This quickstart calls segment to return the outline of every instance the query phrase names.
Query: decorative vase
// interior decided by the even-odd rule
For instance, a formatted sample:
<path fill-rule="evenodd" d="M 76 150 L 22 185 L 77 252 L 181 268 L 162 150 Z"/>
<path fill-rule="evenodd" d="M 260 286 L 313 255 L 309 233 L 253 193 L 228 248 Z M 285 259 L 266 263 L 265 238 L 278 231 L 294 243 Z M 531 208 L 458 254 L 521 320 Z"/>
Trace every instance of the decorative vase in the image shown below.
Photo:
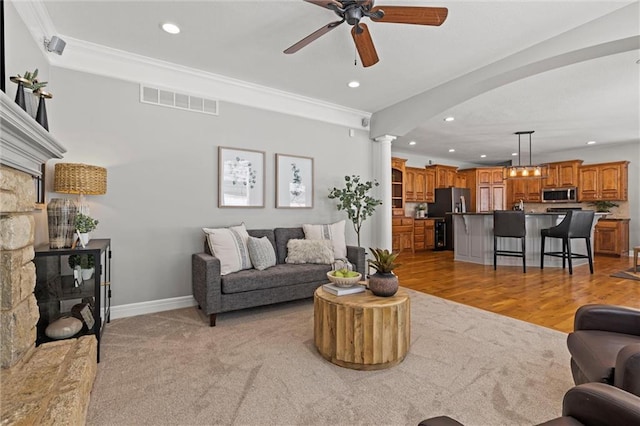
<path fill-rule="evenodd" d="M 51 93 L 45 92 L 40 90 L 37 94 L 39 95 L 39 100 L 37 110 L 37 112 L 35 116 L 36 120 L 44 129 L 48 131 L 48 121 L 45 103 L 45 99 L 51 99 L 52 97 Z"/>
<path fill-rule="evenodd" d="M 90 238 L 89 233 L 79 233 L 79 235 L 80 241 L 84 248 L 89 242 Z"/>
<path fill-rule="evenodd" d="M 88 281 L 92 277 L 95 270 L 95 268 L 93 267 L 89 269 L 81 269 L 81 274 L 83 282 L 84 281 Z"/>
<path fill-rule="evenodd" d="M 30 81 L 24 78 L 15 76 L 10 78 L 10 80 L 18 85 L 16 93 L 15 101 L 26 113 L 27 111 L 26 103 L 25 101 L 24 84 L 29 83 L 30 85 Z"/>
<path fill-rule="evenodd" d="M 383 273 L 377 272 L 374 274 L 369 276 L 368 287 L 374 295 L 384 297 L 388 297 L 393 296 L 397 292 L 399 284 L 398 283 L 398 279 L 396 275 L 392 273 Z"/>
<path fill-rule="evenodd" d="M 47 208 L 50 248 L 68 248 L 72 246 L 75 232 L 75 219 L 77 208 L 73 201 L 69 199 L 55 198 L 49 202 Z"/>

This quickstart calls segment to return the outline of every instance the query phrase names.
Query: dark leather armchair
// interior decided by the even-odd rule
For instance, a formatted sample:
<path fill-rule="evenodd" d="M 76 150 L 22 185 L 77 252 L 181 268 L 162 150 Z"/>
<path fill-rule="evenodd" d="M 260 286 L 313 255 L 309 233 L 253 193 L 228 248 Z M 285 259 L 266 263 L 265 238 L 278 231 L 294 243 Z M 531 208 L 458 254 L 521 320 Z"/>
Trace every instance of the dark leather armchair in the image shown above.
<path fill-rule="evenodd" d="M 620 306 L 595 304 L 582 306 L 576 311 L 574 323 L 574 331 L 568 335 L 567 342 L 568 348 L 571 355 L 571 369 L 575 384 L 591 382 L 603 382 L 625 390 L 636 395 L 640 396 L 640 310 Z"/>
<path fill-rule="evenodd" d="M 564 396 L 562 406 L 562 416 L 537 425 L 539 426 L 624 426 L 640 424 L 640 397 L 612 386 L 601 383 L 588 383 L 571 388 Z M 464 426 L 450 417 L 440 416 L 421 421 L 419 426 Z"/>

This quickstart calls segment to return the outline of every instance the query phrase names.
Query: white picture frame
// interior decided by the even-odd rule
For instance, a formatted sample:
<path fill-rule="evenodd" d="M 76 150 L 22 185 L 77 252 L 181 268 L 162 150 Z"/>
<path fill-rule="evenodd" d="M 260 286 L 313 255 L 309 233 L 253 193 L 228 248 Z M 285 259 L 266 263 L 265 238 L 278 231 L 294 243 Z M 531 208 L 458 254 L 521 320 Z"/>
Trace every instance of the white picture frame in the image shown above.
<path fill-rule="evenodd" d="M 281 154 L 276 154 L 276 208 L 313 208 L 314 190 L 314 169 L 313 158 L 309 157 Z"/>
<path fill-rule="evenodd" d="M 265 207 L 265 151 L 251 150 L 219 146 L 218 151 L 218 207 L 230 207 L 261 208 Z"/>

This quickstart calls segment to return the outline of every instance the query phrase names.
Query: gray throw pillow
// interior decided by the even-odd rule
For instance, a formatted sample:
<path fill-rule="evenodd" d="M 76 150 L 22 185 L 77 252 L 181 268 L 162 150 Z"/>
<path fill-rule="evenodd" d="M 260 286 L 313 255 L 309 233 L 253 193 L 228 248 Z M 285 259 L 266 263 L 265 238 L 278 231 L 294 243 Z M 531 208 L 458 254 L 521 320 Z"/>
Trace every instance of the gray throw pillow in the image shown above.
<path fill-rule="evenodd" d="M 317 240 L 295 239 L 290 239 L 287 244 L 288 255 L 285 261 L 287 263 L 302 264 L 306 263 L 323 264 L 332 264 L 334 260 L 333 246 L 330 240 Z"/>
<path fill-rule="evenodd" d="M 249 256 L 255 269 L 259 270 L 263 270 L 275 265 L 276 263 L 276 258 L 274 249 L 271 243 L 267 237 L 258 238 L 249 236 L 248 241 L 248 246 Z"/>

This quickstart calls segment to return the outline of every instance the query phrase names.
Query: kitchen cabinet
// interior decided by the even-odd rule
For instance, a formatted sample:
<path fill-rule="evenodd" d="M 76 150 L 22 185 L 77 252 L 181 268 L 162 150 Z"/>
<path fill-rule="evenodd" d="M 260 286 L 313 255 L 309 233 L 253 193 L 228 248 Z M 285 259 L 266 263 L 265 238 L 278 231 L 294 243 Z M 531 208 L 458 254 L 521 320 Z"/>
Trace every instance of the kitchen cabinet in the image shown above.
<path fill-rule="evenodd" d="M 582 202 L 603 200 L 616 201 L 628 201 L 628 161 L 616 162 L 595 164 L 580 166 L 579 171 L 578 200 Z"/>
<path fill-rule="evenodd" d="M 435 203 L 435 181 L 436 179 L 435 170 L 431 169 L 425 169 L 425 202 L 430 203 Z"/>
<path fill-rule="evenodd" d="M 392 251 L 399 252 L 406 250 L 411 250 L 412 254 L 415 251 L 414 246 L 414 219 L 410 217 L 394 217 L 392 220 Z"/>
<path fill-rule="evenodd" d="M 405 202 L 427 202 L 425 197 L 426 195 L 426 170 L 423 168 L 406 167 L 405 177 Z"/>
<path fill-rule="evenodd" d="M 455 182 L 455 187 L 462 188 L 467 188 L 466 175 L 461 173 L 456 173 Z"/>
<path fill-rule="evenodd" d="M 435 247 L 434 229 L 435 219 L 414 219 L 414 250 L 433 250 Z"/>
<path fill-rule="evenodd" d="M 550 163 L 547 164 L 547 177 L 542 180 L 542 188 L 562 188 L 575 187 L 579 186 L 578 182 L 579 178 L 579 169 L 583 161 L 581 160 L 569 160 L 571 161 L 566 161 Z"/>
<path fill-rule="evenodd" d="M 407 160 L 398 158 L 392 157 L 391 171 L 392 173 L 392 216 L 405 216 L 405 165 Z"/>
<path fill-rule="evenodd" d="M 628 256 L 629 248 L 629 219 L 609 219 L 603 218 L 598 221 L 595 228 L 594 239 L 594 253 L 599 254 L 603 254 L 619 256 Z"/>
<path fill-rule="evenodd" d="M 511 179 L 507 180 L 507 200 L 506 205 L 508 208 L 522 200 L 525 202 L 541 202 L 541 195 L 542 179 L 530 178 L 532 179 Z"/>
<path fill-rule="evenodd" d="M 491 212 L 494 210 L 502 210 L 506 209 L 507 197 L 507 190 L 505 182 L 503 179 L 503 167 L 487 167 L 485 168 L 478 168 L 461 170 L 459 173 L 464 173 L 466 177 L 466 185 L 470 190 L 471 200 L 467 201 L 467 211 L 472 212 Z"/>
<path fill-rule="evenodd" d="M 427 167 L 427 169 L 432 169 L 435 173 L 435 188 L 445 188 L 457 186 L 456 185 L 457 166 L 441 165 L 432 165 Z"/>

